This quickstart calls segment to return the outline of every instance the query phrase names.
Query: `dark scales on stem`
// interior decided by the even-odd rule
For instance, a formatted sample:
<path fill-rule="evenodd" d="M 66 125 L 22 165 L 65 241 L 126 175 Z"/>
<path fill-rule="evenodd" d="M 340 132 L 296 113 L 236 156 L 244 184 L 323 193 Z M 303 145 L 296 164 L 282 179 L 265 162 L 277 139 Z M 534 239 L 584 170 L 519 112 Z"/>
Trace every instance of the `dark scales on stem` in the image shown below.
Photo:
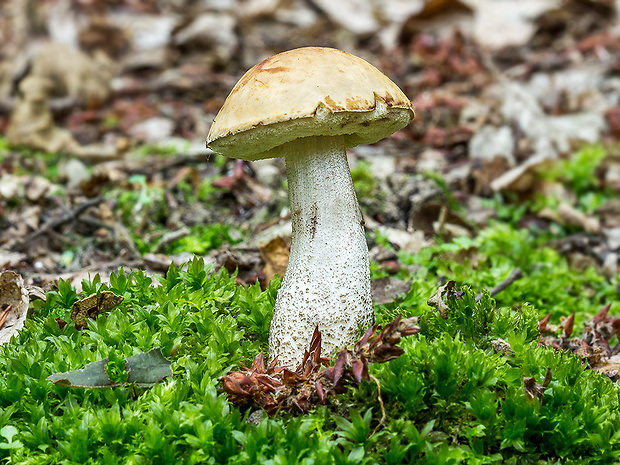
<path fill-rule="evenodd" d="M 315 236 L 318 222 L 318 209 L 317 204 L 318 203 L 314 202 L 311 207 L 311 214 L 309 227 L 310 231 L 311 240 L 313 240 Z"/>

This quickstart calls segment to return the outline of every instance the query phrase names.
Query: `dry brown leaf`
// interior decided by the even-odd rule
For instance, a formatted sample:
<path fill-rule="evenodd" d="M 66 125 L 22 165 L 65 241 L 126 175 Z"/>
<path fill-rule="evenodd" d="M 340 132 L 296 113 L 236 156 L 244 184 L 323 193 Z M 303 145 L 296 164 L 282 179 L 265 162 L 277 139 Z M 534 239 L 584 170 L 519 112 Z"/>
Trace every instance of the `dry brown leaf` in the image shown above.
<path fill-rule="evenodd" d="M 8 251 L 9 250 L 0 249 L 0 266 L 7 268 L 16 267 L 22 262 L 27 259 L 27 255 L 23 253 Z"/>
<path fill-rule="evenodd" d="M 497 179 L 505 173 L 510 167 L 509 161 L 504 157 L 500 157 L 496 156 L 491 159 L 483 159 L 478 162 L 473 164 L 472 172 L 471 174 L 475 182 L 474 193 L 478 195 L 488 195 L 492 193 L 491 185 L 495 179 Z"/>
<path fill-rule="evenodd" d="M 100 314 L 111 309 L 121 303 L 125 299 L 121 296 L 119 296 L 110 291 L 103 291 L 97 294 L 94 294 L 84 299 L 78 301 L 73 304 L 70 317 L 74 322 L 76 329 L 84 329 L 88 327 L 87 318 L 94 319 Z"/>
<path fill-rule="evenodd" d="M 40 222 L 43 211 L 43 207 L 40 205 L 29 205 L 25 204 L 19 211 L 19 215 L 24 225 L 33 230 L 37 230 L 40 226 Z M 23 239 L 23 236 L 19 237 Z"/>
<path fill-rule="evenodd" d="M 260 256 L 265 264 L 263 272 L 267 281 L 271 281 L 277 273 L 280 277 L 284 276 L 288 262 L 290 250 L 285 240 L 281 237 L 277 236 L 265 244 L 260 246 Z"/>
<path fill-rule="evenodd" d="M 15 104 L 7 130 L 6 135 L 8 142 L 14 145 L 22 145 L 52 153 L 63 152 L 74 153 L 78 150 L 79 146 L 69 131 L 56 126 L 51 112 L 47 105 L 47 100 L 53 91 L 54 83 L 49 79 L 37 76 L 28 76 L 19 85 L 20 95 Z"/>
<path fill-rule="evenodd" d="M 23 327 L 27 314 L 29 303 L 29 297 L 27 289 L 24 286 L 23 278 L 18 274 L 12 271 L 0 272 L 0 318 L 5 321 L 0 326 L 0 344 L 4 344 L 9 342 L 12 336 L 16 335 Z"/>
<path fill-rule="evenodd" d="M 542 334 L 555 334 L 551 336 L 547 335 L 541 337 L 539 344 L 552 347 L 557 350 L 569 351 L 581 357 L 587 364 L 587 368 L 593 369 L 606 375 L 615 382 L 620 378 L 620 345 L 610 346 L 610 342 L 620 333 L 620 317 L 608 316 L 612 304 L 607 304 L 592 318 L 585 323 L 583 334 L 579 337 L 571 338 L 574 320 L 574 314 L 568 317 L 559 326 L 549 325 L 551 314 L 548 315 L 539 322 L 539 328 Z"/>
<path fill-rule="evenodd" d="M 496 50 L 510 46 L 521 46 L 527 44 L 536 31 L 535 19 L 544 13 L 560 6 L 560 0 L 506 0 L 499 2 L 491 0 L 465 0 L 463 2 L 475 10 L 475 18 L 473 30 L 473 35 L 477 42 L 486 48 Z"/>
<path fill-rule="evenodd" d="M 393 277 L 384 277 L 373 280 L 371 283 L 371 289 L 373 301 L 377 305 L 387 304 L 399 299 L 399 295 L 408 293 L 410 291 L 412 279 L 406 281 L 397 279 Z"/>
<path fill-rule="evenodd" d="M 445 301 L 449 300 L 450 296 L 461 291 L 455 291 L 455 281 L 450 281 L 444 285 L 439 287 L 437 291 L 428 299 L 427 303 L 428 305 L 437 309 L 443 319 L 446 319 L 451 310 Z"/>
<path fill-rule="evenodd" d="M 497 192 L 509 190 L 519 192 L 525 191 L 531 189 L 536 180 L 536 174 L 540 168 L 550 162 L 546 154 L 538 154 L 529 158 L 523 163 L 509 170 L 491 182 L 490 186 L 493 191 Z"/>
<path fill-rule="evenodd" d="M 534 377 L 523 377 L 524 389 L 525 393 L 532 399 L 537 398 L 541 403 L 543 399 L 544 392 L 550 383 L 552 379 L 552 371 L 549 367 L 546 372 L 545 377 L 542 384 L 539 384 Z"/>
<path fill-rule="evenodd" d="M 608 360 L 604 363 L 596 367 L 596 370 L 604 374 L 608 377 L 613 381 L 618 381 L 620 378 L 620 363 L 612 362 Z"/>
<path fill-rule="evenodd" d="M 35 177 L 30 177 L 24 180 L 26 190 L 26 194 L 27 198 L 33 202 L 36 202 L 42 199 L 49 191 L 53 184 L 47 179 L 43 177 L 39 176 L 33 176 Z"/>
<path fill-rule="evenodd" d="M 36 76 L 54 80 L 55 94 L 64 94 L 78 98 L 88 107 L 100 106 L 109 96 L 111 91 L 111 81 L 115 71 L 115 64 L 102 54 L 97 54 L 95 59 L 75 48 L 59 43 L 49 43 L 41 48 L 36 56 L 32 59 L 30 72 L 29 76 Z"/>
<path fill-rule="evenodd" d="M 581 227 L 587 232 L 595 234 L 600 232 L 601 227 L 600 221 L 596 218 L 587 215 L 577 210 L 569 204 L 562 202 L 558 208 L 558 213 L 563 220 L 568 224 Z"/>
<path fill-rule="evenodd" d="M 111 79 L 114 73 L 112 63 L 100 54 L 100 60 L 93 59 L 81 52 L 65 45 L 52 43 L 42 47 L 38 54 L 31 61 L 27 75 L 19 84 L 19 96 L 16 100 L 6 134 L 7 139 L 11 144 L 26 146 L 52 153 L 63 152 L 87 158 L 109 158 L 115 156 L 116 152 L 113 148 L 99 145 L 81 146 L 75 139 L 70 131 L 56 126 L 52 113 L 48 105 L 48 98 L 59 95 L 76 97 L 88 107 L 98 106 L 107 99 L 111 91 Z"/>

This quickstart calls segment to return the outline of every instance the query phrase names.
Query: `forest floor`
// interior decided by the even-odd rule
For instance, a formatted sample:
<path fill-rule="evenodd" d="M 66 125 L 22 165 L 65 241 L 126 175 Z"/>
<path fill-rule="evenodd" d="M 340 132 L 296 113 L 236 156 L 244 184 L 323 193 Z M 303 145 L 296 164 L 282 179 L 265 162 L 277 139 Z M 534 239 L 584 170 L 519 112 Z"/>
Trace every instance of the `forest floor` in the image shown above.
<path fill-rule="evenodd" d="M 612 0 L 443 0 L 438 2 L 390 0 L 235 0 L 201 1 L 6 0 L 0 5 L 0 270 L 21 274 L 25 291 L 34 303 L 29 316 L 55 315 L 59 328 L 40 330 L 61 331 L 75 302 L 103 289 L 127 290 L 126 308 L 151 303 L 124 274 L 133 272 L 146 287 L 157 284 L 170 291 L 178 281 L 190 284 L 206 279 L 193 257 L 233 274 L 237 292 L 217 272 L 212 275 L 230 295 L 213 294 L 236 310 L 253 301 L 257 309 L 236 317 L 230 333 L 256 335 L 235 357 L 222 350 L 219 368 L 208 368 L 212 380 L 265 349 L 272 297 L 288 262 L 291 228 L 285 168 L 281 158 L 249 162 L 224 158 L 204 146 L 210 125 L 236 82 L 253 65 L 279 52 L 305 46 L 334 47 L 360 56 L 384 72 L 410 99 L 417 115 L 410 125 L 378 143 L 347 150 L 352 177 L 363 213 L 370 254 L 377 321 L 385 325 L 401 312 L 411 318 L 449 301 L 454 315 L 468 314 L 452 290 L 452 281 L 468 288 L 463 298 L 484 314 L 492 306 L 484 296 L 489 290 L 501 305 L 522 315 L 511 321 L 526 341 L 573 352 L 615 382 L 620 372 L 619 320 L 611 317 L 620 313 L 620 4 Z M 419 405 L 409 405 L 418 431 L 425 424 L 470 445 L 472 455 L 481 431 L 431 423 L 443 401 L 425 400 L 429 412 L 419 414 Z M 439 333 L 472 335 L 478 350 L 490 350 L 479 329 L 465 327 L 454 317 L 452 330 L 437 318 L 421 329 L 437 351 Z M 538 439 L 513 440 L 505 436 L 481 447 L 498 453 L 533 448 L 532 457 L 553 457 L 552 452 L 536 450 Z M 531 398 L 542 398 L 549 383 L 543 365 L 539 384 L 529 372 L 513 381 Z M 18 332 L 13 320 L 0 313 L 0 342 L 6 343 Z M 178 341 L 156 331 L 164 356 L 175 356 Z M 53 364 L 55 370 L 74 368 L 92 360 L 83 354 L 67 365 Z M 504 334 L 508 320 L 497 314 L 493 335 Z M 532 336 L 527 319 L 534 315 L 543 338 Z M 375 372 L 390 393 L 390 372 Z M 104 333 L 98 322 L 74 321 L 79 324 Z M 368 426 L 372 420 L 357 413 L 351 421 Z M 171 292 L 185 304 L 196 296 Z M 129 350 L 148 347 L 146 335 Z M 592 452 L 575 446 L 571 458 Z M 604 322 L 610 334 L 590 331 Z M 352 441 L 348 450 L 354 458 L 361 454 Z M 459 408 L 476 403 L 465 394 Z M 165 299 L 157 290 L 149 289 L 151 299 Z M 344 435 L 330 447 L 341 451 Z M 418 353 L 409 346 L 406 356 L 414 360 Z M 608 448 L 615 457 L 618 438 Z M 471 292 L 484 302 L 476 307 Z M 0 282 L 0 296 L 10 291 Z M 102 350 L 101 358 L 115 356 Z"/>

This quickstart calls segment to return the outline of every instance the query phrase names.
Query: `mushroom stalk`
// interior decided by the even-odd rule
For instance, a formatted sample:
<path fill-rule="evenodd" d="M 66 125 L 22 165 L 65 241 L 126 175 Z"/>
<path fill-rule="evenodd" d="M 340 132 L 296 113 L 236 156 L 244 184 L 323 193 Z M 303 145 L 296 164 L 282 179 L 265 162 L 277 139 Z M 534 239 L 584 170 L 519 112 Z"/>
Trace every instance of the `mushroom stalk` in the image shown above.
<path fill-rule="evenodd" d="M 346 156 L 344 136 L 323 137 L 305 137 L 288 144 L 285 157 L 292 219 L 292 242 L 288 266 L 278 294 L 270 330 L 269 348 L 271 358 L 278 357 L 280 365 L 295 368 L 301 361 L 317 324 L 323 336 L 323 353 L 330 354 L 336 349 L 355 343 L 359 327 L 371 324 L 374 318 L 370 287 L 369 258 L 362 217 L 353 185 Z"/>

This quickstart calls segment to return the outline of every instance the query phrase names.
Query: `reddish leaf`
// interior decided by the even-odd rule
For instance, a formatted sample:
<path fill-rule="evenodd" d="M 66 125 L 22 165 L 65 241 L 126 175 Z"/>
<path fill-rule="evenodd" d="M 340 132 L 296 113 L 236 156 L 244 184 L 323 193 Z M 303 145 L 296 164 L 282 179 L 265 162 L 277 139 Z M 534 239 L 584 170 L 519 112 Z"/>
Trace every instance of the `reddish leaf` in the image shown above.
<path fill-rule="evenodd" d="M 256 374 L 255 379 L 264 386 L 267 387 L 270 392 L 276 392 L 277 389 L 282 386 L 282 383 L 278 380 L 268 376 L 269 375 L 257 375 Z"/>
<path fill-rule="evenodd" d="M 611 303 L 606 305 L 597 313 L 593 319 L 593 321 L 598 322 L 605 320 L 611 307 Z"/>
<path fill-rule="evenodd" d="M 356 359 L 351 362 L 353 376 L 357 383 L 361 383 L 366 368 L 364 363 L 361 359 Z"/>
<path fill-rule="evenodd" d="M 548 322 L 549 322 L 552 315 L 550 312 L 549 314 L 539 321 L 538 325 L 539 327 L 539 331 L 542 333 L 546 332 Z"/>
<path fill-rule="evenodd" d="M 319 379 L 315 383 L 315 388 L 320 401 L 322 404 L 325 403 L 326 395 L 325 396 L 325 391 Z"/>
<path fill-rule="evenodd" d="M 564 321 L 563 328 L 563 337 L 568 339 L 571 335 L 573 330 L 575 315 L 575 313 L 573 313 Z"/>
<path fill-rule="evenodd" d="M 342 349 L 339 353 L 336 360 L 334 367 L 334 372 L 333 385 L 337 385 L 339 381 L 342 377 L 344 373 L 348 353 L 347 353 L 346 349 Z"/>
<path fill-rule="evenodd" d="M 356 345 L 356 349 L 367 344 L 370 338 L 375 334 L 378 327 L 378 325 L 374 325 L 372 326 L 366 330 L 362 338 L 358 341 Z"/>
<path fill-rule="evenodd" d="M 250 369 L 252 372 L 261 373 L 265 373 L 264 357 L 261 351 L 255 358 Z"/>
<path fill-rule="evenodd" d="M 307 378 L 295 372 L 286 369 L 283 372 L 282 380 L 283 378 L 283 384 L 287 386 L 292 386 L 301 381 L 303 381 L 307 380 Z"/>

